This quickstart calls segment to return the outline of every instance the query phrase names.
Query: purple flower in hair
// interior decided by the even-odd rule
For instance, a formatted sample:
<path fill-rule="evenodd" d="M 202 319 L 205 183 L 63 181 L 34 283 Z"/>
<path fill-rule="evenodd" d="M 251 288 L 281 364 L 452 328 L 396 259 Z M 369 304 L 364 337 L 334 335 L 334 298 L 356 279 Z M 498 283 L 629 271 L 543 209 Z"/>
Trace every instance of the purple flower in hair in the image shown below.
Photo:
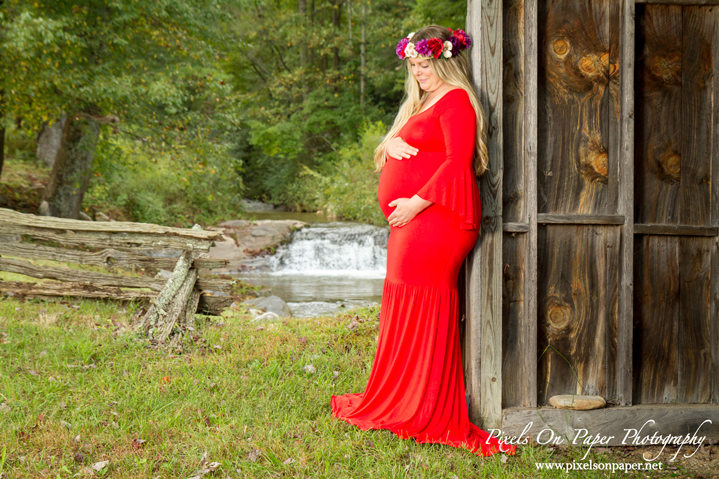
<path fill-rule="evenodd" d="M 461 48 L 459 39 L 456 36 L 452 35 L 448 40 L 452 45 L 452 47 L 451 52 L 453 57 L 459 54 L 460 52 L 460 48 Z"/>
<path fill-rule="evenodd" d="M 400 59 L 405 59 L 405 53 L 404 53 L 407 43 L 409 43 L 409 39 L 407 38 L 402 38 L 398 43 L 396 48 L 396 52 Z"/>
<path fill-rule="evenodd" d="M 433 52 L 429 45 L 428 40 L 421 40 L 415 44 L 415 49 L 418 54 L 427 58 L 431 57 L 433 56 Z"/>

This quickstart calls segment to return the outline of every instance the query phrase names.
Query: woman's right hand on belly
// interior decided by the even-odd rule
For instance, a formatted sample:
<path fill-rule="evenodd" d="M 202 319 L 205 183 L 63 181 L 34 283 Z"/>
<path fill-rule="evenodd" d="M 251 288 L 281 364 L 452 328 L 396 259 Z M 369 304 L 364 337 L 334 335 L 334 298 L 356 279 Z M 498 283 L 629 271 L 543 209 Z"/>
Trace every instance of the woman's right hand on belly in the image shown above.
<path fill-rule="evenodd" d="M 395 137 L 387 143 L 386 150 L 387 155 L 394 159 L 401 160 L 408 158 L 417 154 L 418 149 L 409 145 L 400 137 Z"/>

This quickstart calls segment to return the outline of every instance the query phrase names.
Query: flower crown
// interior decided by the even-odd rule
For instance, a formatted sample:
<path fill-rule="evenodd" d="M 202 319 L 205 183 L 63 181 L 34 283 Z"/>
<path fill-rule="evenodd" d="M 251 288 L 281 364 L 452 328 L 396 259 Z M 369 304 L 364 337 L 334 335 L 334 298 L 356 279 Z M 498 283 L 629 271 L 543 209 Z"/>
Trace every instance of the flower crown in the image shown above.
<path fill-rule="evenodd" d="M 452 34 L 448 40 L 443 42 L 440 38 L 432 38 L 419 41 L 415 44 L 410 41 L 415 32 L 410 33 L 408 36 L 399 41 L 396 48 L 396 52 L 400 59 L 413 58 L 425 59 L 443 57 L 448 59 L 458 55 L 462 51 L 467 49 L 471 44 L 471 39 L 469 35 L 461 29 L 455 30 L 449 29 Z"/>

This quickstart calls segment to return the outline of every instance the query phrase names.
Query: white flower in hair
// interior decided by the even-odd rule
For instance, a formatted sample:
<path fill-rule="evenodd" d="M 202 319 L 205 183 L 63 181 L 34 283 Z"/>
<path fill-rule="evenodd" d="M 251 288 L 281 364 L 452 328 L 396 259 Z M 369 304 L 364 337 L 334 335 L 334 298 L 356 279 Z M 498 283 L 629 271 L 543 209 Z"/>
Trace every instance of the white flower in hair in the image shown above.
<path fill-rule="evenodd" d="M 450 58 L 452 55 L 452 51 L 451 53 L 452 47 L 452 43 L 448 41 L 445 41 L 443 45 L 444 47 L 442 53 L 443 54 L 445 58 Z"/>
<path fill-rule="evenodd" d="M 418 54 L 417 53 L 416 51 L 413 43 L 408 43 L 405 48 L 404 52 L 406 57 L 415 58 L 416 58 Z"/>
<path fill-rule="evenodd" d="M 412 37 L 415 33 L 416 32 L 411 32 L 411 34 L 410 32 L 406 38 L 408 39 L 411 39 Z"/>

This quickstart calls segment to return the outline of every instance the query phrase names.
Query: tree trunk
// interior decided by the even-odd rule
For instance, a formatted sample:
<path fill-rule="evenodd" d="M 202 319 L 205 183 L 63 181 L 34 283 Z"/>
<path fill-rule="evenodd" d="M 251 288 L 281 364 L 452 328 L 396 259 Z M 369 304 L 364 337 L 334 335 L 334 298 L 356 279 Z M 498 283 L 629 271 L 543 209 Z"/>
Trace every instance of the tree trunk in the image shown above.
<path fill-rule="evenodd" d="M 57 156 L 43 200 L 47 207 L 42 209 L 48 212 L 50 216 L 78 219 L 84 196 L 89 184 L 95 149 L 100 132 L 99 122 L 92 118 L 99 116 L 99 108 L 94 106 L 84 108 L 81 112 L 68 113 L 66 122 Z"/>
<path fill-rule="evenodd" d="M 332 23 L 335 30 L 335 34 L 338 39 L 341 36 L 340 31 L 341 26 L 342 0 L 333 5 L 332 19 Z M 333 51 L 333 66 L 334 70 L 339 70 L 340 66 L 340 60 L 339 47 L 335 45 L 332 49 Z"/>
<path fill-rule="evenodd" d="M 365 86 L 366 64 L 366 30 L 365 26 L 366 10 L 366 1 L 363 1 L 362 3 L 361 40 L 361 55 L 360 78 L 360 106 L 364 111 L 365 95 Z"/>

